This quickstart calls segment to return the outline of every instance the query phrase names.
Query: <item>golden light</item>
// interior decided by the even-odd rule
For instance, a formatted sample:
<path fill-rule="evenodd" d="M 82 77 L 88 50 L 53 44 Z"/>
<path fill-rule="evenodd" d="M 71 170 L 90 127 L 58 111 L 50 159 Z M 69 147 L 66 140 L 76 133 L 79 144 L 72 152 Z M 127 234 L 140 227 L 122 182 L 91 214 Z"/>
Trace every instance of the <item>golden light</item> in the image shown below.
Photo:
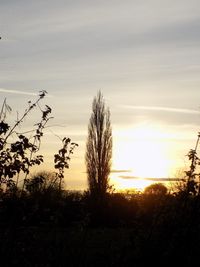
<path fill-rule="evenodd" d="M 136 127 L 123 130 L 119 130 L 115 133 L 113 157 L 113 170 L 117 170 L 111 174 L 111 181 L 117 189 L 133 188 L 141 190 L 153 182 L 144 178 L 168 178 L 171 170 L 171 163 L 168 157 L 167 152 L 167 140 L 171 138 L 170 134 L 163 131 L 161 127 L 156 126 L 152 126 L 148 124 L 141 124 Z"/>

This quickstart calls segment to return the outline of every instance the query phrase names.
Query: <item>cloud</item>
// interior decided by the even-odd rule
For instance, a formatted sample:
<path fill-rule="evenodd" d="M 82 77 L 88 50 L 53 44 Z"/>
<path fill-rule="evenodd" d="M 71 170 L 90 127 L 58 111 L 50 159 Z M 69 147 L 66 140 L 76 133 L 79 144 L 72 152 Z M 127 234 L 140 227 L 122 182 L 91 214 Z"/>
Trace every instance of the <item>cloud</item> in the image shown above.
<path fill-rule="evenodd" d="M 125 105 L 121 105 L 121 107 L 128 109 L 142 110 L 153 111 L 159 111 L 170 112 L 177 113 L 194 114 L 198 114 L 199 116 L 200 112 L 200 111 L 192 109 L 176 108 L 169 107 L 153 106 L 137 106 Z"/>
<path fill-rule="evenodd" d="M 178 178 L 142 178 L 134 176 L 119 176 L 119 178 L 126 179 L 141 180 L 141 179 L 144 180 L 152 181 L 157 182 L 171 182 L 180 181 L 184 179 Z"/>
<path fill-rule="evenodd" d="M 39 96 L 39 89 L 37 93 L 30 92 L 26 91 L 17 90 L 13 90 L 2 88 L 0 88 L 0 93 L 6 93 L 11 94 L 24 95 L 35 96 Z M 47 94 L 46 97 L 53 97 L 53 95 Z"/>
<path fill-rule="evenodd" d="M 131 170 L 111 170 L 111 173 L 127 173 L 131 172 Z"/>
<path fill-rule="evenodd" d="M 4 93 L 15 94 L 27 95 L 36 96 L 39 94 L 28 92 L 17 90 L 12 90 L 8 89 L 0 88 L 0 93 Z"/>
<path fill-rule="evenodd" d="M 141 178 L 140 177 L 132 176 L 126 176 L 122 175 L 118 177 L 120 178 L 129 180 L 127 179 L 133 179 L 140 180 Z"/>
<path fill-rule="evenodd" d="M 184 179 L 178 178 L 145 178 L 145 180 L 153 181 L 158 182 L 166 182 L 164 181 L 168 182 L 166 181 L 170 182 L 179 181 Z"/>

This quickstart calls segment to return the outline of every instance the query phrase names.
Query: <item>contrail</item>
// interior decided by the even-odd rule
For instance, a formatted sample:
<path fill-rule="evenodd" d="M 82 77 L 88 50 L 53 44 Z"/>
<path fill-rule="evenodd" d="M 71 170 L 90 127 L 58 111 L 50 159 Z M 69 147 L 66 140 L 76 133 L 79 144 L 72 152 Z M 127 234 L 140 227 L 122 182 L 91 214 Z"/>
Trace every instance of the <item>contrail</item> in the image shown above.
<path fill-rule="evenodd" d="M 16 94 L 27 95 L 36 96 L 39 94 L 37 93 L 26 92 L 24 91 L 12 90 L 8 89 L 0 88 L 0 94 L 1 92 L 4 93 Z"/>
<path fill-rule="evenodd" d="M 141 110 L 156 111 L 174 112 L 178 113 L 193 114 L 200 114 L 200 111 L 191 109 L 175 108 L 168 107 L 152 106 L 137 106 L 125 105 L 121 105 L 121 107 L 129 109 Z"/>

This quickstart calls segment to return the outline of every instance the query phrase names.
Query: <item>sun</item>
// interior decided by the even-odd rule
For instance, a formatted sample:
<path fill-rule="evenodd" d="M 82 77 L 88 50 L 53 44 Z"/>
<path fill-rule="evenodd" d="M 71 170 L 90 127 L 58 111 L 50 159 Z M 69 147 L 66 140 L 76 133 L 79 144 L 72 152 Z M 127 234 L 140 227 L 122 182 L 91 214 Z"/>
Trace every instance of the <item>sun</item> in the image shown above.
<path fill-rule="evenodd" d="M 114 142 L 113 165 L 113 169 L 116 170 L 111 176 L 111 180 L 115 185 L 119 189 L 132 188 L 143 189 L 153 182 L 145 179 L 146 178 L 166 178 L 169 176 L 170 168 L 170 161 L 167 155 L 167 144 L 166 140 L 169 138 L 169 134 L 164 132 L 161 127 L 149 125 L 150 124 L 139 124 L 141 125 L 123 130 L 118 130 L 115 134 Z"/>

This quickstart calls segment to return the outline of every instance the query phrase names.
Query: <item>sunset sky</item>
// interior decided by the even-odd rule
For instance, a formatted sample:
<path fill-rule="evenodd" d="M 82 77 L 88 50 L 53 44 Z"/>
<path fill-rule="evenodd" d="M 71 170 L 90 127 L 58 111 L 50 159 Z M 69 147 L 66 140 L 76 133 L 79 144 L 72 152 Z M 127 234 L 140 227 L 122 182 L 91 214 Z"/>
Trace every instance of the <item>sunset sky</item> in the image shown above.
<path fill-rule="evenodd" d="M 38 0 L 34 1 L 26 0 L 0 0 L 0 7 L 0 82 L 0 99 L 2 104 L 4 97 L 12 108 L 13 122 L 16 118 L 17 111 L 22 114 L 28 100 L 34 100 L 39 90 L 47 90 L 48 96 L 44 102 L 52 107 L 54 119 L 48 124 L 52 126 L 46 129 L 41 151 L 47 161 L 42 168 L 53 168 L 53 154 L 57 152 L 61 144 L 59 138 L 66 136 L 79 144 L 70 162 L 70 169 L 66 171 L 66 183 L 68 188 L 81 189 L 86 188 L 86 178 L 84 158 L 87 127 L 91 111 L 92 101 L 98 90 L 102 91 L 107 105 L 110 109 L 113 132 L 113 165 L 112 182 L 122 188 L 134 186 L 137 177 L 167 178 L 176 176 L 177 170 L 186 166 L 187 162 L 186 153 L 195 145 L 197 134 L 200 128 L 200 0 L 147 0 L 109 0 Z M 32 117 L 24 122 L 27 128 L 31 127 Z"/>

